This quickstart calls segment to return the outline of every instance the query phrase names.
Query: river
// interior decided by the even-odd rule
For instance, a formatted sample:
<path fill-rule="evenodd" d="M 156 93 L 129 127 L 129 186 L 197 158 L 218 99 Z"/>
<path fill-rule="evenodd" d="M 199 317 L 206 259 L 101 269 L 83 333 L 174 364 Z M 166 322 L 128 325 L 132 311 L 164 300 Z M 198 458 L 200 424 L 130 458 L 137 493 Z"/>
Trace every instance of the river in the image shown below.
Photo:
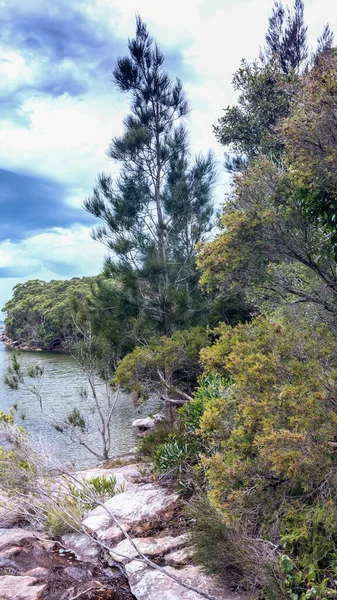
<path fill-rule="evenodd" d="M 44 352 L 30 352 L 26 351 L 19 354 L 23 370 L 41 360 L 44 370 L 41 391 L 46 412 L 61 420 L 76 406 L 90 419 L 94 426 L 92 431 L 87 435 L 86 440 L 92 448 L 99 447 L 100 438 L 95 423 L 95 414 L 92 414 L 85 400 L 81 398 L 80 391 L 87 386 L 85 375 L 74 359 L 68 355 Z M 58 460 L 64 464 L 73 461 L 77 467 L 86 467 L 98 463 L 97 459 L 84 448 L 68 441 L 65 434 L 58 432 L 41 412 L 37 400 L 31 393 L 20 390 L 13 390 L 4 385 L 4 375 L 10 363 L 10 358 L 13 351 L 0 342 L 0 410 L 8 411 L 15 403 L 18 407 L 16 421 L 26 429 L 42 448 L 48 448 Z M 131 425 L 133 420 L 142 417 L 157 409 L 154 400 L 141 410 L 135 407 L 127 394 L 121 394 L 116 407 L 111 429 L 112 433 L 112 445 L 111 456 L 130 451 L 136 443 L 136 437 L 135 432 Z"/>

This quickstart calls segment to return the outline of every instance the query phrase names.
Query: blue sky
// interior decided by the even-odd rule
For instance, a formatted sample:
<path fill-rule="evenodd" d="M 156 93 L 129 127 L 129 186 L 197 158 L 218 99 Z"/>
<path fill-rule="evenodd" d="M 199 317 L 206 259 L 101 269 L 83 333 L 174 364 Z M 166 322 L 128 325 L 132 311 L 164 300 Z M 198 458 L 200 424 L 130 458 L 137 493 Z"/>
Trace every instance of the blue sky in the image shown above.
<path fill-rule="evenodd" d="M 106 157 L 105 152 L 112 137 L 122 132 L 122 121 L 128 110 L 128 99 L 116 90 L 111 81 L 111 73 L 117 58 L 127 53 L 127 38 L 133 36 L 135 28 L 135 14 L 139 13 L 165 53 L 170 74 L 181 78 L 192 106 L 192 112 L 188 122 L 193 152 L 205 152 L 212 147 L 219 161 L 219 178 L 216 194 L 217 200 L 221 201 L 226 181 L 221 166 L 223 150 L 216 142 L 212 130 L 224 107 L 235 102 L 235 94 L 231 87 L 232 75 L 244 57 L 251 60 L 258 55 L 273 2 L 269 0 L 174 0 L 168 3 L 145 0 L 52 0 L 0 0 L 1 33 L 0 82 L 0 308 L 10 298 L 12 286 L 31 278 L 52 279 L 96 274 L 100 271 L 105 251 L 104 247 L 90 238 L 90 231 L 95 222 L 82 208 L 83 199 L 90 193 L 98 172 L 105 171 L 116 173 L 116 166 Z M 327 21 L 337 33 L 337 9 L 331 0 L 306 0 L 306 16 L 313 45 Z"/>

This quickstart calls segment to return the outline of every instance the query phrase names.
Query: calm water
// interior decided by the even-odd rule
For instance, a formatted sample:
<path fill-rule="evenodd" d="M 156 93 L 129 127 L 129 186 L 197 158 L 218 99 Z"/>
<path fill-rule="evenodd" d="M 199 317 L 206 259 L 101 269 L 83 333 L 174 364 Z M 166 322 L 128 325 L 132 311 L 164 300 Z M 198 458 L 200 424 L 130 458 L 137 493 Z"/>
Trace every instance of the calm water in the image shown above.
<path fill-rule="evenodd" d="M 47 412 L 62 420 L 76 406 L 89 418 L 93 426 L 93 430 L 86 439 L 92 447 L 100 448 L 99 439 L 95 425 L 96 416 L 90 412 L 88 405 L 80 398 L 80 392 L 86 385 L 85 375 L 71 356 L 41 352 L 21 352 L 20 360 L 24 369 L 41 361 L 44 367 L 44 374 L 41 391 L 44 401 L 44 407 Z M 74 459 L 79 467 L 89 466 L 98 462 L 96 458 L 90 455 L 87 450 L 69 442 L 65 435 L 56 431 L 48 422 L 47 418 L 40 412 L 38 403 L 34 396 L 28 392 L 20 390 L 12 390 L 5 386 L 3 378 L 10 361 L 12 351 L 0 342 L 0 409 L 7 410 L 15 403 L 18 405 L 17 420 L 40 444 L 51 449 L 54 455 L 64 463 Z M 116 409 L 112 424 L 112 456 L 132 449 L 136 441 L 136 436 L 131 424 L 134 419 L 145 416 L 157 408 L 154 401 L 141 410 L 134 407 L 128 395 L 121 395 Z M 22 411 L 26 414 L 24 420 L 19 419 Z"/>

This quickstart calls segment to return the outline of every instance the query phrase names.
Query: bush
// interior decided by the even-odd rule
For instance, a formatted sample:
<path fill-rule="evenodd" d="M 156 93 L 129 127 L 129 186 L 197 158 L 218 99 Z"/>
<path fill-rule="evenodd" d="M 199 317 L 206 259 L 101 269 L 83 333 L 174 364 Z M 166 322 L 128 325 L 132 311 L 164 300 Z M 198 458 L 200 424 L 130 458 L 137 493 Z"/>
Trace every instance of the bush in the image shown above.
<path fill-rule="evenodd" d="M 53 536 L 61 536 L 72 532 L 81 530 L 81 524 L 82 514 L 80 504 L 77 498 L 71 495 L 67 498 L 61 498 L 59 507 L 57 504 L 51 504 L 50 506 L 46 506 L 43 510 L 44 514 L 44 524 L 48 532 Z"/>
<path fill-rule="evenodd" d="M 148 457 L 152 459 L 159 445 L 166 442 L 172 432 L 172 425 L 169 425 L 167 422 L 163 421 L 158 423 L 157 423 L 155 428 L 146 433 L 143 438 L 141 438 L 138 444 L 137 451 L 141 456 Z"/>
<path fill-rule="evenodd" d="M 94 507 L 99 503 L 104 503 L 117 494 L 124 492 L 125 488 L 123 484 L 121 486 L 117 486 L 117 480 L 114 475 L 108 476 L 102 475 L 98 475 L 84 480 L 80 488 L 71 485 L 71 495 L 79 500 L 81 508 L 85 510 L 89 510 Z"/>
<path fill-rule="evenodd" d="M 337 421 L 335 402 L 337 395 L 337 355 L 336 341 L 325 325 L 299 319 L 295 322 L 289 318 L 278 314 L 268 317 L 258 317 L 252 323 L 232 328 L 224 325 L 218 328 L 218 338 L 215 345 L 202 351 L 202 359 L 207 373 L 216 370 L 231 381 L 224 398 L 215 398 L 207 403 L 199 422 L 200 435 L 207 440 L 208 450 L 201 459 L 208 484 L 208 496 L 213 506 L 221 512 L 226 527 L 243 530 L 249 539 L 266 539 L 274 542 L 289 555 L 294 571 L 285 575 L 289 584 L 280 597 L 300 600 L 310 598 L 321 599 L 337 596 L 336 558 L 337 538 L 337 483 L 336 474 L 337 458 L 335 448 Z"/>
<path fill-rule="evenodd" d="M 286 597 L 283 593 L 282 574 L 273 546 L 268 545 L 261 540 L 253 540 L 242 530 L 238 526 L 226 525 L 222 513 L 211 505 L 206 496 L 199 495 L 188 505 L 187 515 L 191 521 L 191 538 L 194 548 L 194 555 L 197 562 L 201 563 L 207 572 L 217 575 L 225 583 L 254 591 L 261 599 L 270 600 L 282 600 Z M 261 589 L 268 590 L 269 595 L 265 596 Z"/>

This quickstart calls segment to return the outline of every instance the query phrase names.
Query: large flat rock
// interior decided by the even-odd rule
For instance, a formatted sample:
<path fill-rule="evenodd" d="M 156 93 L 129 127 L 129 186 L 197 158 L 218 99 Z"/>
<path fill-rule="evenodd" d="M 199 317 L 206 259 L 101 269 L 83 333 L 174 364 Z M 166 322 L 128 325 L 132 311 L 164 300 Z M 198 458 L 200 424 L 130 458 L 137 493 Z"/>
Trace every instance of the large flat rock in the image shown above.
<path fill-rule="evenodd" d="M 163 573 L 150 568 L 138 561 L 135 560 L 125 565 L 125 569 L 131 590 L 137 600 L 200 600 L 203 598 L 198 593 L 188 590 Z M 215 579 L 203 574 L 200 568 L 192 565 L 180 569 L 176 569 L 172 567 L 164 567 L 167 571 L 182 579 L 186 583 L 221 600 L 235 600 L 239 597 L 229 591 L 224 590 L 223 586 L 216 583 Z"/>
<path fill-rule="evenodd" d="M 133 538 L 132 540 L 136 545 L 140 552 L 149 557 L 157 557 L 175 549 L 183 547 L 187 542 L 189 538 L 188 534 L 184 534 L 176 537 L 171 536 L 161 537 Z M 110 555 L 116 562 L 120 562 L 124 564 L 135 558 L 138 554 L 134 547 L 128 539 L 124 539 L 111 549 Z"/>
<path fill-rule="evenodd" d="M 16 576 L 6 575 L 4 576 L 0 576 L 0 596 L 1 600 L 41 600 L 43 596 L 43 592 L 45 588 L 44 584 L 39 584 L 36 578 L 28 576 Z"/>
<path fill-rule="evenodd" d="M 168 517 L 174 508 L 178 500 L 178 495 L 174 493 L 170 493 L 162 487 L 156 486 L 152 484 L 148 484 L 141 486 L 137 486 L 133 489 L 117 495 L 106 502 L 104 506 L 99 506 L 90 512 L 84 520 L 83 525 L 91 531 L 96 533 L 97 537 L 104 540 L 117 541 L 124 536 L 114 522 L 113 518 L 109 514 L 109 512 L 114 515 L 124 529 L 127 531 L 138 527 L 140 531 L 145 529 L 149 524 L 153 525 L 166 516 Z"/>

